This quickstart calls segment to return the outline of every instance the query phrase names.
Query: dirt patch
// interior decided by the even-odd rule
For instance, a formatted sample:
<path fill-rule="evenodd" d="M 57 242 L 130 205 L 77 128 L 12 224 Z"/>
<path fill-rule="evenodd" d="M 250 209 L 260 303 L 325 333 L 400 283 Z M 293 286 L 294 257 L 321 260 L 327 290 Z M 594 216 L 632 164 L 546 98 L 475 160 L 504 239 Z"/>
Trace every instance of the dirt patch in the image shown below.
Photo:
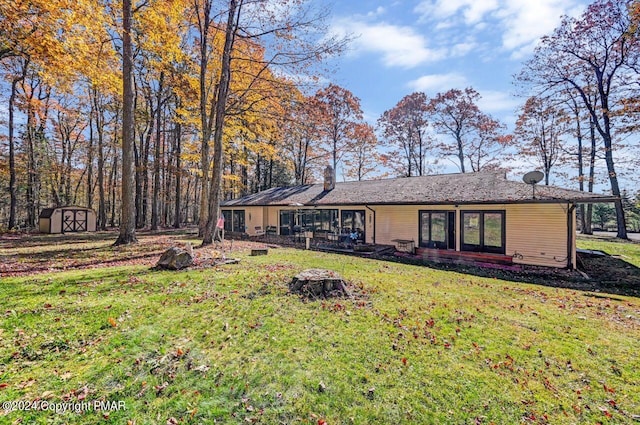
<path fill-rule="evenodd" d="M 622 295 L 626 295 L 640 297 L 640 268 L 626 262 L 623 258 L 614 256 L 601 256 L 581 255 L 581 269 L 590 279 L 597 289 L 603 292 L 609 292 Z"/>
<path fill-rule="evenodd" d="M 554 287 L 638 297 L 640 297 L 640 269 L 618 257 L 607 255 L 603 256 L 579 255 L 579 270 L 573 270 L 534 266 L 520 265 L 509 267 L 467 265 L 439 262 L 426 262 L 421 259 L 417 259 L 402 257 L 385 257 L 386 260 L 417 265 L 422 265 L 436 269 L 452 271 L 478 276 Z"/>

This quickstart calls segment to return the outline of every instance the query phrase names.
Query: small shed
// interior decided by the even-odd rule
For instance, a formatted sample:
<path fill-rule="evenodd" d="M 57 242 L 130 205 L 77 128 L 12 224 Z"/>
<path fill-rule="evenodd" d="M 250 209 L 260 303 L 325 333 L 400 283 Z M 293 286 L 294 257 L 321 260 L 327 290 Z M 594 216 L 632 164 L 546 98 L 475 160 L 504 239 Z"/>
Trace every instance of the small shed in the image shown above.
<path fill-rule="evenodd" d="M 96 215 L 95 211 L 89 208 L 78 206 L 62 206 L 60 207 L 42 209 L 39 216 L 39 231 L 42 233 L 65 233 L 74 232 L 97 231 L 96 220 Z"/>

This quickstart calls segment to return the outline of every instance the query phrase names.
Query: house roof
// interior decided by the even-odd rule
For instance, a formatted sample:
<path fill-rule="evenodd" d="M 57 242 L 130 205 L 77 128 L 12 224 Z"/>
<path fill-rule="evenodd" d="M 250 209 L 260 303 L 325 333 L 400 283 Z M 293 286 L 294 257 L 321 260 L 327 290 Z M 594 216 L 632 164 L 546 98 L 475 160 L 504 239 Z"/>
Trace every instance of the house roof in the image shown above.
<path fill-rule="evenodd" d="M 616 197 L 541 185 L 535 186 L 535 198 L 533 198 L 532 186 L 521 182 L 507 180 L 505 173 L 493 172 L 477 172 L 410 177 L 376 180 L 336 183 L 334 189 L 325 192 L 323 184 L 303 185 L 273 188 L 221 203 L 224 207 L 243 206 L 283 206 L 380 205 L 418 204 L 425 205 L 460 204 L 486 204 L 558 202 L 612 202 Z"/>

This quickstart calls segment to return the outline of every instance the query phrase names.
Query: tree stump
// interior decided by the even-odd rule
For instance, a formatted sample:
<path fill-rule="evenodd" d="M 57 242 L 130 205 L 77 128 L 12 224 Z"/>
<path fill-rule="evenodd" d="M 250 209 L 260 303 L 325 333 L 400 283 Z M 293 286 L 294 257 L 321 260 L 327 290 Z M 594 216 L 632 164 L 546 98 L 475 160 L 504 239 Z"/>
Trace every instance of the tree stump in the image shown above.
<path fill-rule="evenodd" d="M 337 272 L 323 269 L 308 269 L 303 271 L 294 277 L 289 285 L 290 292 L 299 294 L 311 298 L 320 298 L 341 297 L 346 296 L 351 298 L 352 296 L 347 288 L 347 284 L 341 276 Z"/>

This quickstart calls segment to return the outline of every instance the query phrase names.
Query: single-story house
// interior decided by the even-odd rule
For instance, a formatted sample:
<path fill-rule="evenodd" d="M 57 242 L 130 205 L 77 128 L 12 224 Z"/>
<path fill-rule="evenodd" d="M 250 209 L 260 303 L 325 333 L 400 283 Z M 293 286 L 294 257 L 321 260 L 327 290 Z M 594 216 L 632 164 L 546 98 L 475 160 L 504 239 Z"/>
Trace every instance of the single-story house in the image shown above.
<path fill-rule="evenodd" d="M 347 234 L 363 243 L 395 245 L 399 250 L 417 251 L 426 256 L 466 255 L 470 258 L 504 258 L 513 263 L 566 268 L 576 268 L 576 205 L 582 203 L 615 201 L 615 197 L 540 185 L 536 186 L 507 179 L 505 174 L 500 172 L 486 172 L 449 174 L 337 183 L 329 170 L 325 175 L 325 184 L 313 184 L 274 188 L 223 202 L 221 206 L 225 229 L 255 235 L 271 229 L 281 236 L 303 231 L 312 231 L 314 238 L 336 239 Z"/>
<path fill-rule="evenodd" d="M 65 233 L 72 232 L 97 231 L 96 218 L 96 213 L 92 209 L 79 206 L 60 206 L 62 207 L 46 208 L 42 209 L 39 216 L 39 231 L 42 233 Z"/>

